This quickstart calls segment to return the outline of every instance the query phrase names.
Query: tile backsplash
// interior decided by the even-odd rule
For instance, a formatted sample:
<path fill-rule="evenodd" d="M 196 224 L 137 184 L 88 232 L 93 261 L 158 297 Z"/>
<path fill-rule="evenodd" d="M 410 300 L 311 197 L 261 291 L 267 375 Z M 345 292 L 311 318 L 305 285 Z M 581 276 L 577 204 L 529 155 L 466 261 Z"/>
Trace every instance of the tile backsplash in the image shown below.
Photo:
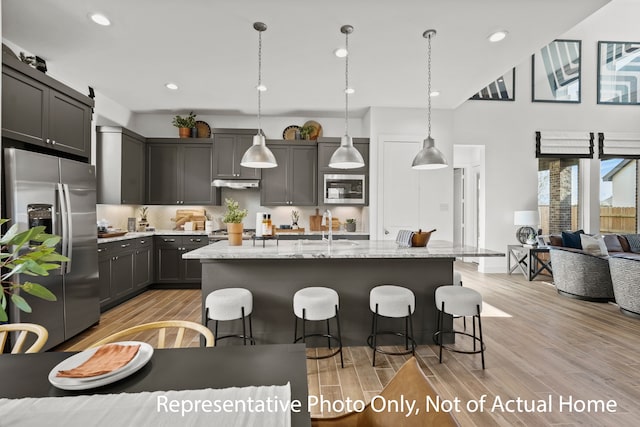
<path fill-rule="evenodd" d="M 291 225 L 291 212 L 296 209 L 300 214 L 299 226 L 308 230 L 310 215 L 315 215 L 315 207 L 300 207 L 290 206 L 268 207 L 260 206 L 260 192 L 253 190 L 241 190 L 223 189 L 222 198 L 231 198 L 239 202 L 240 207 L 248 210 L 248 214 L 244 221 L 244 227 L 248 229 L 255 228 L 256 213 L 261 212 L 271 214 L 272 222 L 276 225 Z M 147 218 L 150 226 L 160 230 L 173 229 L 176 223 L 170 219 L 175 217 L 177 209 L 201 208 L 205 209 L 208 218 L 214 221 L 214 228 L 226 228 L 221 220 L 226 210 L 225 206 L 185 206 L 147 205 L 148 209 Z M 140 218 L 139 206 L 129 205 L 97 205 L 97 220 L 105 219 L 111 227 L 127 230 L 127 219 L 131 217 Z M 369 232 L 368 220 L 369 212 L 369 207 L 335 206 L 318 206 L 321 214 L 328 207 L 331 211 L 333 218 L 338 218 L 342 224 L 348 218 L 356 218 L 357 232 Z"/>

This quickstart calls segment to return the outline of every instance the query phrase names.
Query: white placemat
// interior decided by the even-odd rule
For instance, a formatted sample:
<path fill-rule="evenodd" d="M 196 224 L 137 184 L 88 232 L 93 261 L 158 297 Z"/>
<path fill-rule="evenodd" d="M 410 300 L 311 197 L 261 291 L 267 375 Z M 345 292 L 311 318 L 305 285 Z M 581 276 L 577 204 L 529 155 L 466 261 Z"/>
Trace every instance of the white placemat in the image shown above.
<path fill-rule="evenodd" d="M 233 426 L 291 427 L 291 414 L 290 410 L 291 398 L 290 383 L 282 386 L 265 386 L 217 389 L 148 392 L 82 396 L 9 399 L 0 399 L 0 425 L 18 427 L 39 427 L 47 425 L 78 427 L 83 426 L 151 426 Z"/>

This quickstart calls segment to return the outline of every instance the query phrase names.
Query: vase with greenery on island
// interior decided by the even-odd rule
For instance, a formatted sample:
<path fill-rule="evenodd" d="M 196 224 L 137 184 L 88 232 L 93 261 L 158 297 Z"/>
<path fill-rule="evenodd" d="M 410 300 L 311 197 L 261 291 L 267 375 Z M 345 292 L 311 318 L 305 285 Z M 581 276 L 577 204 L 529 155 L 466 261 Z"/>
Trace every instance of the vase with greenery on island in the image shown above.
<path fill-rule="evenodd" d="M 180 138 L 188 138 L 192 136 L 192 129 L 195 129 L 196 125 L 196 115 L 191 111 L 188 116 L 184 117 L 177 115 L 174 118 L 172 122 L 173 126 L 179 128 L 179 134 Z"/>
<path fill-rule="evenodd" d="M 228 241 L 229 246 L 238 246 L 242 245 L 243 224 L 242 221 L 247 215 L 247 209 L 239 209 L 239 203 L 233 199 L 225 198 L 225 203 L 227 211 L 221 221 L 227 225 Z"/>
<path fill-rule="evenodd" d="M 48 276 L 50 270 L 60 269 L 60 263 L 70 260 L 54 250 L 61 237 L 44 233 L 46 227 L 40 226 L 31 228 L 23 232 L 18 232 L 18 226 L 14 223 L 4 235 L 0 235 L 0 264 L 1 272 L 0 313 L 0 322 L 8 322 L 7 307 L 9 299 L 20 310 L 27 313 L 31 313 L 32 309 L 26 300 L 19 294 L 23 293 L 48 301 L 56 301 L 55 295 L 42 285 L 29 281 L 16 284 L 15 279 L 19 273 L 23 278 L 31 276 Z M 0 218 L 0 225 L 4 224 L 10 220 Z"/>

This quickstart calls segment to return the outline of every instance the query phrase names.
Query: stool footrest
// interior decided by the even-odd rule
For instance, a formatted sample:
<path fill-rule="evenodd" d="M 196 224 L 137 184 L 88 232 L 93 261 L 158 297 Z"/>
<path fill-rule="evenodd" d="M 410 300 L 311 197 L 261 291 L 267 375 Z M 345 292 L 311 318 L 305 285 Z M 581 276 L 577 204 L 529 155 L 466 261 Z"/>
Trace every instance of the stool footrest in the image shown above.
<path fill-rule="evenodd" d="M 255 340 L 253 337 L 240 334 L 231 334 L 229 335 L 219 336 L 215 337 L 215 340 L 218 341 L 227 338 L 237 338 L 250 341 L 251 345 L 255 345 Z"/>
<path fill-rule="evenodd" d="M 376 352 L 383 354 L 394 355 L 402 355 L 413 354 L 417 345 L 416 341 L 412 337 L 405 334 L 399 332 L 387 331 L 376 332 L 376 335 L 392 335 L 400 337 L 407 339 L 411 343 L 410 348 L 405 351 L 397 352 L 393 352 L 384 350 L 377 347 L 373 348 L 373 334 L 368 336 L 367 341 L 367 345 Z"/>
<path fill-rule="evenodd" d="M 436 344 L 440 346 L 440 335 L 447 334 L 452 334 L 463 335 L 467 336 L 480 343 L 480 349 L 476 350 L 463 350 L 452 347 L 450 345 L 442 344 L 442 347 L 450 351 L 466 354 L 475 354 L 483 352 L 486 348 L 486 344 L 483 343 L 480 338 L 466 332 L 454 330 L 448 331 L 436 331 L 433 335 L 433 339 Z"/>
<path fill-rule="evenodd" d="M 335 341 L 338 345 L 337 349 L 332 353 L 327 355 L 321 356 L 308 356 L 305 358 L 315 360 L 319 359 L 323 359 L 332 357 L 342 352 L 342 347 L 341 342 L 339 338 L 333 335 L 317 333 L 315 334 L 309 334 L 295 338 L 294 343 L 296 343 L 306 338 L 313 337 L 328 338 Z"/>

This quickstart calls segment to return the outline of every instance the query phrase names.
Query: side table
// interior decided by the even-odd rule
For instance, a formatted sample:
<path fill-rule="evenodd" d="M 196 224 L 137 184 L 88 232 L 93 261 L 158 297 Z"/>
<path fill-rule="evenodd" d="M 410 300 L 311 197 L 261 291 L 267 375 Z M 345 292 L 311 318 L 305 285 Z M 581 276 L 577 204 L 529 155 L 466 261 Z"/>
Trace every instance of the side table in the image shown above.
<path fill-rule="evenodd" d="M 549 247 L 544 247 L 521 245 L 508 245 L 507 264 L 508 274 L 512 274 L 518 267 L 527 280 L 531 281 L 540 274 L 545 272 L 552 276 L 552 268 L 549 256 L 543 257 L 543 254 L 549 254 Z M 512 260 L 516 261 L 512 266 Z"/>

